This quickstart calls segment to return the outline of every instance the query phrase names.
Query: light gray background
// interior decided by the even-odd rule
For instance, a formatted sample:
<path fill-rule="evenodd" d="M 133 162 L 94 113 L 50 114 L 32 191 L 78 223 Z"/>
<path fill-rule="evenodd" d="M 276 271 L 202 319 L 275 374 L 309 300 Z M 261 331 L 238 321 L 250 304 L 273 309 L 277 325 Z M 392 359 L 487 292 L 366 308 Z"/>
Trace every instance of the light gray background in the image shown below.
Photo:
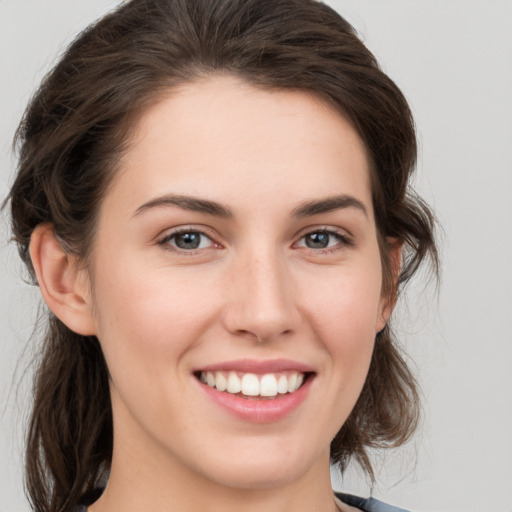
<path fill-rule="evenodd" d="M 444 228 L 443 281 L 439 298 L 420 283 L 411 289 L 409 308 L 400 307 L 401 335 L 416 364 L 425 396 L 425 423 L 414 444 L 384 459 L 375 495 L 418 512 L 512 511 L 512 190 L 512 0 L 334 0 L 329 2 L 354 24 L 387 71 L 405 92 L 416 116 L 421 147 L 417 187 L 435 207 Z M 29 96 L 62 49 L 81 28 L 118 3 L 114 0 L 0 0 L 0 196 L 5 198 L 15 162 L 10 150 L 12 135 Z M 0 237 L 0 397 L 0 512 L 28 511 L 21 486 L 21 444 L 24 407 L 28 400 L 26 377 L 17 392 L 11 381 L 21 377 L 31 350 L 25 350 L 37 309 L 37 291 L 20 281 L 21 268 L 13 247 L 8 245 L 6 221 L 2 218 Z M 344 484 L 345 489 L 365 494 L 370 490 L 357 472 L 351 472 Z"/>

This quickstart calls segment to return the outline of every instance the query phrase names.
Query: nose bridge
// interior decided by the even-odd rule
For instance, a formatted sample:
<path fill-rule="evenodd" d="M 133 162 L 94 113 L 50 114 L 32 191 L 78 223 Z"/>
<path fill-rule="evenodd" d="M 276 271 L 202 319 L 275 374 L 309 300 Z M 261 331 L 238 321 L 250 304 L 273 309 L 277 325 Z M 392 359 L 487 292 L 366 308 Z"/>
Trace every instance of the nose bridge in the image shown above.
<path fill-rule="evenodd" d="M 234 291 L 228 315 L 229 321 L 229 329 L 233 332 L 251 334 L 259 341 L 267 341 L 286 333 L 293 331 L 297 315 L 294 304 L 292 282 L 282 254 L 274 247 L 260 247 L 247 250 L 239 259 L 233 270 L 232 282 Z"/>

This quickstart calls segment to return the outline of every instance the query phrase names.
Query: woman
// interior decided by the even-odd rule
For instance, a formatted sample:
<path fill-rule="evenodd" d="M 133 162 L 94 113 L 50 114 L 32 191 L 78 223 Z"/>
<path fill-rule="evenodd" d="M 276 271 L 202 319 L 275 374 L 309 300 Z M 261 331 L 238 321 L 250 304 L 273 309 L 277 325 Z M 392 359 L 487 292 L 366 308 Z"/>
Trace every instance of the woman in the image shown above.
<path fill-rule="evenodd" d="M 400 289 L 428 256 L 436 264 L 432 213 L 407 187 L 416 158 L 414 126 L 406 101 L 344 19 L 323 4 L 308 0 L 132 0 L 82 33 L 45 80 L 29 106 L 19 130 L 20 164 L 10 195 L 13 229 L 20 251 L 50 310 L 44 350 L 36 378 L 35 399 L 27 446 L 27 486 L 35 511 L 192 510 L 390 510 L 376 501 L 331 493 L 329 463 L 338 464 L 342 472 L 353 458 L 373 477 L 368 450 L 406 443 L 415 429 L 418 413 L 416 385 L 393 340 L 389 320 Z"/>

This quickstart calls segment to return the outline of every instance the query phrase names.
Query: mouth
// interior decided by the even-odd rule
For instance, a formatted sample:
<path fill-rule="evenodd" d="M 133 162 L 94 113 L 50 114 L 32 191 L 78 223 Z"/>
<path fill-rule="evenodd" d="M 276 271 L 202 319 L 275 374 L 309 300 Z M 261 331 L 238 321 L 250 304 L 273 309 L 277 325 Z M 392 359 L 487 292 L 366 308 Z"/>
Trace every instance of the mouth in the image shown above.
<path fill-rule="evenodd" d="M 312 384 L 317 374 L 310 365 L 288 359 L 261 360 L 245 359 L 231 360 L 197 368 L 193 371 L 193 375 L 203 392 L 205 397 L 228 413 L 245 422 L 258 424 L 278 422 L 291 416 L 297 411 L 304 410 L 302 405 L 306 402 L 312 388 Z"/>
<path fill-rule="evenodd" d="M 265 373 L 264 374 L 231 370 L 214 370 L 208 371 L 204 370 L 195 372 L 196 378 L 209 387 L 223 393 L 227 393 L 233 395 L 249 400 L 271 400 L 291 394 L 296 392 L 313 376 L 313 372 L 304 372 L 293 370 Z"/>

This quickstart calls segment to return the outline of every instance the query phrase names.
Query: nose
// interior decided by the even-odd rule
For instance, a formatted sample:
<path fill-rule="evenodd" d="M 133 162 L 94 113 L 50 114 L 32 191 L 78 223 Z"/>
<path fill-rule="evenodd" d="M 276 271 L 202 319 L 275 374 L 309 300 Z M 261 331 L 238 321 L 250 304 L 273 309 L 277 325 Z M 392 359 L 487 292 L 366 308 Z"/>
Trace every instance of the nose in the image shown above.
<path fill-rule="evenodd" d="M 295 299 L 293 281 L 290 276 L 290 272 L 282 258 L 273 251 L 267 251 L 266 254 L 249 254 L 246 258 L 242 258 L 232 266 L 229 278 L 229 298 L 224 309 L 224 324 L 228 331 L 236 335 L 245 337 L 261 343 L 271 341 L 293 333 L 296 329 L 300 318 Z"/>

